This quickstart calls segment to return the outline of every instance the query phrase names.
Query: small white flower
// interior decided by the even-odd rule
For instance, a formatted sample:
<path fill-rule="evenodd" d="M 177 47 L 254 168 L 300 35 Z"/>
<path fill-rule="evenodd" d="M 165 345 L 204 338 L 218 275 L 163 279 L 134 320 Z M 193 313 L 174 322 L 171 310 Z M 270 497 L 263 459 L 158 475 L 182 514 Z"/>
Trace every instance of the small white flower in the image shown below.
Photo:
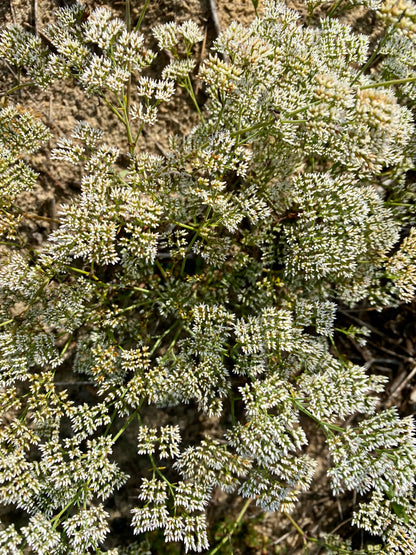
<path fill-rule="evenodd" d="M 184 38 L 187 43 L 192 46 L 198 42 L 202 41 L 204 39 L 204 35 L 201 29 L 197 26 L 195 22 L 191 20 L 187 20 L 178 28 L 179 32 Z"/>
<path fill-rule="evenodd" d="M 170 50 L 175 47 L 178 42 L 179 38 L 179 28 L 177 24 L 173 22 L 168 23 L 156 26 L 152 31 L 154 36 L 157 40 L 159 49 L 163 49 Z"/>
<path fill-rule="evenodd" d="M 165 80 L 180 81 L 189 75 L 196 66 L 196 61 L 192 59 L 187 59 L 183 60 L 172 60 L 169 65 L 165 67 L 162 73 L 162 78 Z"/>

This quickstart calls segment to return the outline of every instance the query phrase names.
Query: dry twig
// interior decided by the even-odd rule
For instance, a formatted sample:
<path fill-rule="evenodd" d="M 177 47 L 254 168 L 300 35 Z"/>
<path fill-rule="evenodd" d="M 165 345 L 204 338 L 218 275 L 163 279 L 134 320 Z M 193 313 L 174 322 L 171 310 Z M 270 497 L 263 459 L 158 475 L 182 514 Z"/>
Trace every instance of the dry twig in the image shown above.
<path fill-rule="evenodd" d="M 210 9 L 212 19 L 215 30 L 217 37 L 221 32 L 221 26 L 219 18 L 215 0 L 208 0 L 208 4 Z"/>
<path fill-rule="evenodd" d="M 33 0 L 33 22 L 34 30 L 37 37 L 38 35 L 38 27 L 37 23 L 38 19 L 38 0 Z"/>
<path fill-rule="evenodd" d="M 392 400 L 397 398 L 405 387 L 412 379 L 416 374 L 416 366 L 414 366 L 414 367 L 408 375 L 396 385 L 392 386 L 390 393 L 390 399 Z"/>

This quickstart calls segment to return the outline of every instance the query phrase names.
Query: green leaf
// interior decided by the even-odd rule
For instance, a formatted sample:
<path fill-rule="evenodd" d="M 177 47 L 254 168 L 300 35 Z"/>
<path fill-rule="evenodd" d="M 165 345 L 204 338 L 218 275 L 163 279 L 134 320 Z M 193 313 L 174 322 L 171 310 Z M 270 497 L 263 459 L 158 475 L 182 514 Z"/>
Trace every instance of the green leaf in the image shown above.
<path fill-rule="evenodd" d="M 406 512 L 406 508 L 403 506 L 393 501 L 391 504 L 392 509 L 393 509 L 397 516 L 407 523 L 409 522 L 409 518 Z"/>

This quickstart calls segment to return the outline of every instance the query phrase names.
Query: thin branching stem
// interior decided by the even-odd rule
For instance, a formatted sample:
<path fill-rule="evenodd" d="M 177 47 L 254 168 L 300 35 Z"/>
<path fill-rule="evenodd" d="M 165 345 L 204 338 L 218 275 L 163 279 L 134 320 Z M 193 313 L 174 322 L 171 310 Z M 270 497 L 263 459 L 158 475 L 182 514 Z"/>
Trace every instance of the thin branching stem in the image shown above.
<path fill-rule="evenodd" d="M 208 552 L 208 555 L 214 555 L 219 552 L 220 552 L 224 545 L 231 540 L 232 535 L 233 535 L 239 526 L 240 526 L 244 516 L 248 509 L 253 499 L 248 499 L 243 506 L 240 512 L 232 526 L 229 532 L 224 536 L 219 544 L 214 548 Z"/>

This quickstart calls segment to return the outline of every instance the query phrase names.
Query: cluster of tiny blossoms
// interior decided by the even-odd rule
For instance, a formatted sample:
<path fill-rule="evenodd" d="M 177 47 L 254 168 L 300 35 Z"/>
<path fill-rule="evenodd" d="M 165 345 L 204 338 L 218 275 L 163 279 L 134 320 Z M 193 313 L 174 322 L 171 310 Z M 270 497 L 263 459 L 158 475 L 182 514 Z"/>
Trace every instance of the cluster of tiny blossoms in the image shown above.
<path fill-rule="evenodd" d="M 0 110 L 0 231 L 8 240 L 0 248 L 0 411 L 5 423 L 0 431 L 0 504 L 21 510 L 20 527 L 12 523 L 0 529 L 0 549 L 9 553 L 64 554 L 106 553 L 120 555 L 138 551 L 144 534 L 158 531 L 166 542 L 181 542 L 187 552 L 209 549 L 207 508 L 217 488 L 253 500 L 262 511 L 293 511 L 304 492 L 312 489 L 317 462 L 310 448 L 316 423 L 324 433 L 329 463 L 327 473 L 333 494 L 354 492 L 367 497 L 354 512 L 354 524 L 378 537 L 386 553 L 414 554 L 414 498 L 416 451 L 413 420 L 400 418 L 395 409 L 377 410 L 386 379 L 333 354 L 334 323 L 339 303 L 354 305 L 363 300 L 380 309 L 412 300 L 416 287 L 414 188 L 404 173 L 415 165 L 412 102 L 416 97 L 413 81 L 416 52 L 414 4 L 375 0 L 336 2 L 319 24 L 302 26 L 299 13 L 271 0 L 248 27 L 234 22 L 216 38 L 212 51 L 197 67 L 196 45 L 205 34 L 192 22 L 162 24 L 154 28 L 152 36 L 169 61 L 156 78 L 150 67 L 157 54 L 146 47 L 143 35 L 103 7 L 89 12 L 79 3 L 57 10 L 55 20 L 37 37 L 13 24 L 0 32 L 0 59 L 17 68 L 23 84 L 47 89 L 54 80 L 71 80 L 89 97 L 97 95 L 126 130 L 126 150 L 88 122 L 78 122 L 70 135 L 56 139 L 51 158 L 76 166 L 81 175 L 81 191 L 58 210 L 59 223 L 37 251 L 25 237 L 19 194 L 37 182 L 30 155 L 52 138 L 47 127 L 36 114 L 12 103 Z M 170 151 L 162 156 L 139 152 L 138 143 L 144 128 L 157 122 L 159 106 L 175 97 L 177 85 L 187 91 L 201 122 L 185 137 L 170 137 Z M 373 56 L 369 51 L 369 40 L 333 16 L 340 4 L 344 9 L 360 3 L 378 11 L 385 33 Z M 128 514 L 139 544 L 124 544 L 113 526 L 115 491 L 133 502 Z M 137 468 L 143 475 L 127 476 L 118 445 L 129 426 L 135 427 Z M 208 101 L 201 108 L 194 87 L 197 78 L 205 88 Z M 324 541 L 347 552 L 347 544 L 333 535 Z M 307 1 L 311 18 L 315 9 L 324 2 Z M 350 335 L 366 334 L 350 327 Z M 188 430 L 184 414 L 193 418 Z"/>

